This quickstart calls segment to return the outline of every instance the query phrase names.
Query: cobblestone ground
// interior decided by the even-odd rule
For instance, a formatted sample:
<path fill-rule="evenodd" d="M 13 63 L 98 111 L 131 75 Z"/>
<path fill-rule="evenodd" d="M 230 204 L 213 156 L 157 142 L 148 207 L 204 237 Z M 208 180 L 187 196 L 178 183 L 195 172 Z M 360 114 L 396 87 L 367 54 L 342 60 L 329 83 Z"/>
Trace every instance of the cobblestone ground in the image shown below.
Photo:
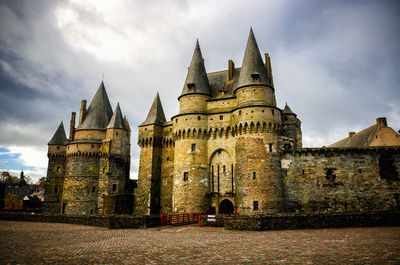
<path fill-rule="evenodd" d="M 7 264 L 156 264 L 400 264 L 400 227 L 353 228 L 339 229 L 293 230 L 256 232 L 242 232 L 226 231 L 221 228 L 199 228 L 194 225 L 155 228 L 147 229 L 126 229 L 112 230 L 105 228 L 67 224 L 6 221 L 0 221 L 0 264 Z"/>

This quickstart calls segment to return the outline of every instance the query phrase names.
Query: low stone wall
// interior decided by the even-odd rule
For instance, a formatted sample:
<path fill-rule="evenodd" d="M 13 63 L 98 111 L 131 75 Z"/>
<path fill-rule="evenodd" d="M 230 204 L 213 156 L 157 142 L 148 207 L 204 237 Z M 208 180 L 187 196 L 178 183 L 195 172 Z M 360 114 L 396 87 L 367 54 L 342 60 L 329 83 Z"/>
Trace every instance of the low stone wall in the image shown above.
<path fill-rule="evenodd" d="M 86 225 L 105 227 L 112 228 L 141 228 L 152 227 L 160 225 L 160 218 L 158 215 L 150 216 L 140 216 L 118 215 L 59 215 L 22 213 L 0 212 L 0 220 L 28 221 L 33 222 L 63 223 Z"/>
<path fill-rule="evenodd" d="M 222 226 L 228 230 L 239 230 L 256 231 L 271 230 L 294 229 L 317 228 L 332 228 L 378 226 L 400 226 L 400 212 L 364 212 L 362 213 L 312 213 L 290 214 L 261 215 L 257 216 L 216 216 L 216 221 L 208 221 L 206 215 L 201 217 L 201 226 Z"/>

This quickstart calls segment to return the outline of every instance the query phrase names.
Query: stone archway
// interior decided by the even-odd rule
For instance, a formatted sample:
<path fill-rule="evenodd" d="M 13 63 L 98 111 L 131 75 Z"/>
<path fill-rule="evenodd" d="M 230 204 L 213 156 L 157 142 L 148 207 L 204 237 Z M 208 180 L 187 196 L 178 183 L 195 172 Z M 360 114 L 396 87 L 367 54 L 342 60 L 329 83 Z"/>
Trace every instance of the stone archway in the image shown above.
<path fill-rule="evenodd" d="M 230 200 L 226 199 L 223 199 L 219 205 L 219 214 L 233 214 L 234 212 L 234 208 L 233 204 Z"/>
<path fill-rule="evenodd" d="M 234 190 L 233 183 L 234 185 L 233 166 L 233 159 L 231 155 L 225 150 L 220 148 L 216 150 L 211 154 L 209 163 L 210 167 L 210 193 L 214 194 L 218 194 L 219 196 L 223 196 L 229 193 L 233 194 Z"/>

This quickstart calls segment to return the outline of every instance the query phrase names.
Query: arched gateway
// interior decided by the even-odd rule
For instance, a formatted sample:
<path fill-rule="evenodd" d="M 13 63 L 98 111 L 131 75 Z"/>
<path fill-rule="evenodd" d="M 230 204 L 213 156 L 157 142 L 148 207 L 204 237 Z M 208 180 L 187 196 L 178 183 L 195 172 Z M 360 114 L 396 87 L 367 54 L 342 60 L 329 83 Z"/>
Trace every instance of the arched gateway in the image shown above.
<path fill-rule="evenodd" d="M 234 213 L 234 207 L 231 201 L 227 199 L 225 199 L 220 203 L 219 208 L 219 214 L 230 214 Z"/>

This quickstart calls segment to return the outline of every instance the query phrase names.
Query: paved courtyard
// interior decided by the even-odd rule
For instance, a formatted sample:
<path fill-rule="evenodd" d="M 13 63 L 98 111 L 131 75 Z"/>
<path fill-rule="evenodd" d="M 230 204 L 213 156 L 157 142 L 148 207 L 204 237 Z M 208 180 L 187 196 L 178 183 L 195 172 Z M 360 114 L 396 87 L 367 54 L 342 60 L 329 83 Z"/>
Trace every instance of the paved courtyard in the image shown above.
<path fill-rule="evenodd" d="M 343 229 L 292 230 L 255 232 L 242 232 L 226 231 L 221 228 L 199 228 L 195 225 L 166 227 L 146 229 L 128 229 L 112 230 L 105 228 L 78 225 L 51 223 L 42 223 L 7 221 L 0 221 L 0 264 L 7 264 L 156 264 L 400 264 L 400 227 L 349 228 Z"/>

